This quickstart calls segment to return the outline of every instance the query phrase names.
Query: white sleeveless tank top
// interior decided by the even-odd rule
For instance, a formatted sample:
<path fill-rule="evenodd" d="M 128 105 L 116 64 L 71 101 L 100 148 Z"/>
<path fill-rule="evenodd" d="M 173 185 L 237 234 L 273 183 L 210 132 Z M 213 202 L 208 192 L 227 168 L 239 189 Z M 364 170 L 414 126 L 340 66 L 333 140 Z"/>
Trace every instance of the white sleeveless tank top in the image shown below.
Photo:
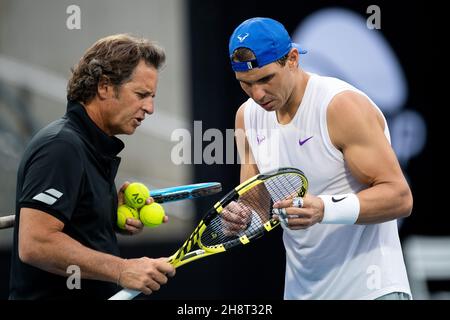
<path fill-rule="evenodd" d="M 370 225 L 343 225 L 317 224 L 305 230 L 291 230 L 284 228 L 283 239 L 286 252 L 285 299 L 373 299 L 391 292 L 404 292 L 411 295 L 397 229 L 397 220 Z M 285 125 L 279 124 L 275 112 L 267 112 L 251 99 L 246 102 L 244 116 L 246 135 L 259 170 L 263 172 L 280 167 L 295 167 L 303 171 L 309 180 L 309 193 L 313 195 L 330 194 L 356 193 L 367 187 L 354 179 L 344 162 L 343 155 L 331 142 L 328 132 L 326 117 L 327 108 L 334 95 L 347 90 L 358 92 L 368 98 L 365 94 L 343 81 L 333 78 L 311 74 L 302 101 L 292 121 Z M 385 120 L 385 135 L 390 142 L 389 131 Z M 381 113 L 378 107 L 369 99 L 375 108 Z"/>

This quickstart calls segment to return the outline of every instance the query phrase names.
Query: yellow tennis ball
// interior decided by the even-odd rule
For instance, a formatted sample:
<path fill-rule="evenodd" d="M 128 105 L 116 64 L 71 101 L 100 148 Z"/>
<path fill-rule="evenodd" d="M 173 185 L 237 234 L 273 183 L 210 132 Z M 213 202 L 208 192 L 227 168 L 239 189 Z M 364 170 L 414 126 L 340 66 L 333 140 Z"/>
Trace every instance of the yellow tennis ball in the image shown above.
<path fill-rule="evenodd" d="M 138 182 L 133 182 L 135 183 L 131 183 L 125 190 L 124 193 L 125 203 L 129 206 L 138 209 L 145 205 L 145 202 L 150 195 L 149 189 L 143 184 Z"/>
<path fill-rule="evenodd" d="M 165 212 L 163 207 L 159 204 L 155 202 L 154 202 L 149 205 L 144 205 L 141 209 L 139 213 L 140 219 L 143 224 L 148 227 L 155 227 L 159 225 L 163 222 L 165 216 Z"/>
<path fill-rule="evenodd" d="M 125 229 L 126 219 L 128 218 L 132 218 L 139 219 L 139 214 L 137 210 L 133 208 L 126 205 L 121 205 L 118 207 L 117 214 L 117 224 L 121 229 Z"/>

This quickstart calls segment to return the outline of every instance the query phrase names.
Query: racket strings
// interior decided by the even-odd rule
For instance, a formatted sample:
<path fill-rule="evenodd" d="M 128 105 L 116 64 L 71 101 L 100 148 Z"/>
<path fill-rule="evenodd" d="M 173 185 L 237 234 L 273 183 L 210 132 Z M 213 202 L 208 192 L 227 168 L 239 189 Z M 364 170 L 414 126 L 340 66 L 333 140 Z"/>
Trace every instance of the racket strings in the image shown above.
<path fill-rule="evenodd" d="M 271 179 L 264 183 L 271 196 L 273 202 L 275 202 L 296 197 L 300 196 L 304 196 L 305 186 L 305 182 L 302 177 L 296 174 L 286 174 L 280 175 L 275 177 L 279 179 Z M 283 187 L 281 188 L 279 187 L 280 183 Z"/>
<path fill-rule="evenodd" d="M 272 217 L 272 206 L 274 202 L 299 196 L 303 187 L 303 180 L 299 174 L 283 174 L 274 176 L 255 186 L 240 196 L 237 201 L 230 202 L 223 208 L 222 213 L 213 218 L 204 231 L 201 237 L 202 244 L 209 247 L 221 244 L 231 246 L 245 240 L 245 238 L 251 239 L 260 235 L 265 231 L 264 224 L 268 222 Z"/>

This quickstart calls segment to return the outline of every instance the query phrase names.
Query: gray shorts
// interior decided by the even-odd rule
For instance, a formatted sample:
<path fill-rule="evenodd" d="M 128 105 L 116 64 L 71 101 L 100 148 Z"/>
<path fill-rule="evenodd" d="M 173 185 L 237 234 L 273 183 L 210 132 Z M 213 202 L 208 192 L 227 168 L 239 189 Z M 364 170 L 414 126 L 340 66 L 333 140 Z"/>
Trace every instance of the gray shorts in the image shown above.
<path fill-rule="evenodd" d="M 402 292 L 392 292 L 394 293 L 390 293 L 377 298 L 374 300 L 411 300 L 411 298 L 409 294 Z"/>

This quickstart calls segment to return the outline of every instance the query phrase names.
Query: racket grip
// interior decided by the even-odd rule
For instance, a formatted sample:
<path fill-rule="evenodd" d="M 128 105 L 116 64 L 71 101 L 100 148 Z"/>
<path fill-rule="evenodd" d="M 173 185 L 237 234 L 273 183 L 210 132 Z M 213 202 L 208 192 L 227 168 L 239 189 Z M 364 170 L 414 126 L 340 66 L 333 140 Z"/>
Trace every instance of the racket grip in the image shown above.
<path fill-rule="evenodd" d="M 4 229 L 13 227 L 14 225 L 15 219 L 15 215 L 10 215 L 8 216 L 1 216 L 0 219 L 0 229 Z"/>
<path fill-rule="evenodd" d="M 141 293 L 142 292 L 134 290 L 128 289 L 123 289 L 108 299 L 109 300 L 131 300 Z"/>

